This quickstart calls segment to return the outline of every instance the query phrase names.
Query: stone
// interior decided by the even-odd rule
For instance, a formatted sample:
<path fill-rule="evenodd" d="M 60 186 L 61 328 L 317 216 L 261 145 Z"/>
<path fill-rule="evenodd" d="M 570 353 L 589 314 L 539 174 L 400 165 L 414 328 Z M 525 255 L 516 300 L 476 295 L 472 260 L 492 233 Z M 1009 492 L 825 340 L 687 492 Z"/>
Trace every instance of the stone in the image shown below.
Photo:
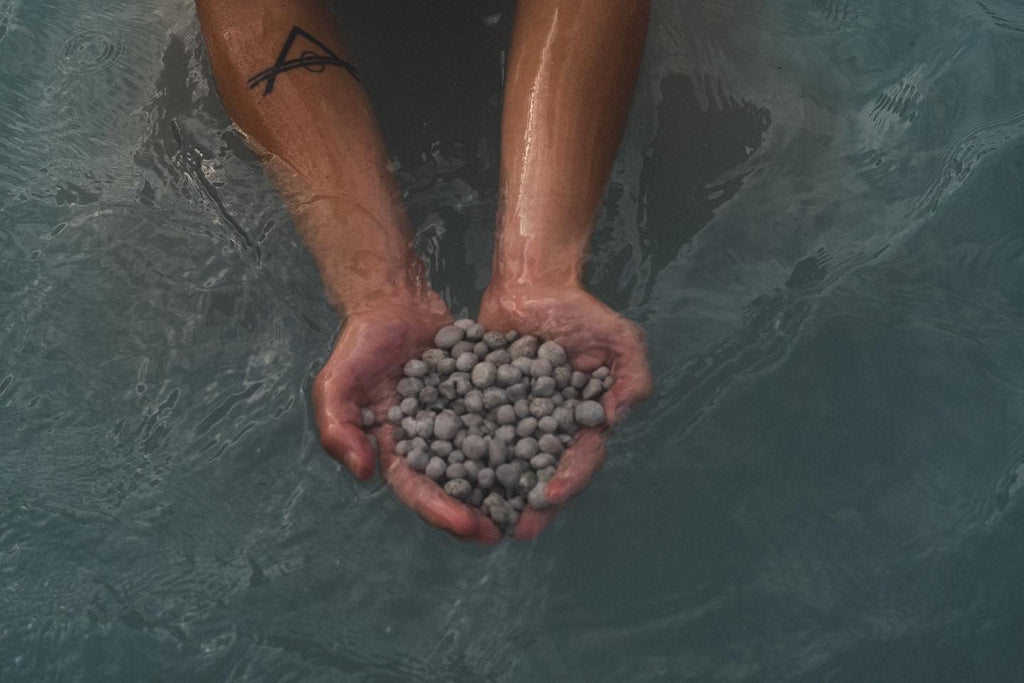
<path fill-rule="evenodd" d="M 459 356 L 465 353 L 473 353 L 475 346 L 474 342 L 464 341 L 460 341 L 453 346 L 448 352 L 449 356 L 457 360 Z"/>
<path fill-rule="evenodd" d="M 402 410 L 400 406 L 391 406 L 388 410 L 387 417 L 389 422 L 396 424 L 400 423 L 402 418 L 406 413 Z"/>
<path fill-rule="evenodd" d="M 518 440 L 514 447 L 514 452 L 516 457 L 524 460 L 528 460 L 538 453 L 538 441 L 532 437 L 526 437 Z"/>
<path fill-rule="evenodd" d="M 430 458 L 429 462 L 424 469 L 426 476 L 436 481 L 440 479 L 444 474 L 447 468 L 446 461 L 439 457 L 435 456 Z"/>
<path fill-rule="evenodd" d="M 477 364 L 472 370 L 471 375 L 472 384 L 479 388 L 486 388 L 491 386 L 495 383 L 497 374 L 497 367 L 492 363 L 485 361 Z"/>
<path fill-rule="evenodd" d="M 421 405 L 428 405 L 434 402 L 438 399 L 439 393 L 436 387 L 426 386 L 418 393 L 418 399 Z"/>
<path fill-rule="evenodd" d="M 558 436 L 551 434 L 543 434 L 538 441 L 538 446 L 540 451 L 556 456 L 561 454 L 563 452 L 564 448 Z"/>
<path fill-rule="evenodd" d="M 403 398 L 399 405 L 401 412 L 405 415 L 414 415 L 419 409 L 419 402 L 417 397 L 410 396 L 410 397 Z"/>
<path fill-rule="evenodd" d="M 484 355 L 484 360 L 493 363 L 497 366 L 505 365 L 510 363 L 511 359 L 509 352 L 505 349 L 498 349 Z"/>
<path fill-rule="evenodd" d="M 514 409 L 511 405 L 505 404 L 497 408 L 495 412 L 495 421 L 501 425 L 510 425 L 517 422 L 517 417 Z"/>
<path fill-rule="evenodd" d="M 578 390 L 582 390 L 587 385 L 589 378 L 584 372 L 574 371 L 571 376 L 570 382 L 570 386 Z"/>
<path fill-rule="evenodd" d="M 541 469 L 537 472 L 539 481 L 546 482 L 553 478 L 557 471 L 557 466 L 551 465 Z"/>
<path fill-rule="evenodd" d="M 531 364 L 531 376 L 535 378 L 543 377 L 547 377 L 551 375 L 554 369 L 552 363 L 545 359 L 540 358 L 532 360 Z"/>
<path fill-rule="evenodd" d="M 456 359 L 456 370 L 470 373 L 479 360 L 476 354 L 468 351 L 460 354 Z"/>
<path fill-rule="evenodd" d="M 417 359 L 411 359 L 405 363 L 403 370 L 404 376 L 412 378 L 422 378 L 428 373 L 429 369 L 427 362 Z"/>
<path fill-rule="evenodd" d="M 510 401 L 513 402 L 525 398 L 529 395 L 529 390 L 528 379 L 509 386 L 506 391 L 506 394 Z"/>
<path fill-rule="evenodd" d="M 506 461 L 507 455 L 507 441 L 499 437 L 493 437 L 488 445 L 488 463 L 492 468 L 502 464 Z"/>
<path fill-rule="evenodd" d="M 437 369 L 439 374 L 446 377 L 456 371 L 456 363 L 455 359 L 448 357 L 438 360 Z"/>
<path fill-rule="evenodd" d="M 416 397 L 424 387 L 424 383 L 420 378 L 410 377 L 405 377 L 398 381 L 396 388 L 396 392 L 403 397 Z"/>
<path fill-rule="evenodd" d="M 484 333 L 482 340 L 487 344 L 490 349 L 495 350 L 506 347 L 509 343 L 506 339 L 504 334 L 496 331 L 489 331 Z"/>
<path fill-rule="evenodd" d="M 425 350 L 421 355 L 421 359 L 427 364 L 428 369 L 436 369 L 438 362 L 448 356 L 447 352 L 441 349 L 435 348 Z"/>
<path fill-rule="evenodd" d="M 511 464 L 506 463 L 498 466 L 495 470 L 495 477 L 500 484 L 508 489 L 513 489 L 518 482 L 520 475 L 518 468 Z"/>
<path fill-rule="evenodd" d="M 556 461 L 555 456 L 545 451 L 534 456 L 530 460 L 530 466 L 535 470 L 542 470 L 547 467 L 555 465 Z"/>
<path fill-rule="evenodd" d="M 488 488 L 492 487 L 495 481 L 495 473 L 493 469 L 489 468 L 482 468 L 477 474 L 477 484 L 482 488 Z"/>
<path fill-rule="evenodd" d="M 461 450 L 455 449 L 447 456 L 447 460 L 449 464 L 458 463 L 462 463 L 467 462 L 465 454 Z"/>
<path fill-rule="evenodd" d="M 364 408 L 360 410 L 361 420 L 361 424 L 363 428 L 368 428 L 373 427 L 376 423 L 376 416 L 373 410 L 368 408 Z"/>
<path fill-rule="evenodd" d="M 530 471 L 521 475 L 517 483 L 516 491 L 521 495 L 528 494 L 538 483 L 538 478 L 535 472 Z"/>
<path fill-rule="evenodd" d="M 467 475 L 467 470 L 463 464 L 458 462 L 449 464 L 445 472 L 445 476 L 449 479 L 454 479 L 465 478 Z"/>
<path fill-rule="evenodd" d="M 536 418 L 528 416 L 520 420 L 516 427 L 516 435 L 520 437 L 531 437 L 535 432 L 538 425 L 538 421 Z"/>
<path fill-rule="evenodd" d="M 575 406 L 574 416 L 577 423 L 585 427 L 595 427 L 605 422 L 605 413 L 602 405 L 595 401 L 584 401 Z"/>
<path fill-rule="evenodd" d="M 549 398 L 540 397 L 531 399 L 529 407 L 530 413 L 535 418 L 540 418 L 551 414 L 555 408 L 553 401 Z"/>
<path fill-rule="evenodd" d="M 603 385 L 601 380 L 595 379 L 591 379 L 583 389 L 580 396 L 586 401 L 588 401 L 597 397 L 603 392 Z"/>
<path fill-rule="evenodd" d="M 507 443 L 510 443 L 514 441 L 516 437 L 515 425 L 500 425 L 494 432 L 494 437 L 502 440 Z"/>
<path fill-rule="evenodd" d="M 488 445 L 484 438 L 476 435 L 470 434 L 464 438 L 460 448 L 467 457 L 474 460 L 482 458 L 488 451 Z"/>
<path fill-rule="evenodd" d="M 601 366 L 595 370 L 591 373 L 591 377 L 599 380 L 603 380 L 610 376 L 610 369 L 606 366 Z"/>
<path fill-rule="evenodd" d="M 466 479 L 460 478 L 455 478 L 447 482 L 444 486 L 445 492 L 454 497 L 460 500 L 466 500 L 470 495 L 472 491 L 472 485 Z"/>
<path fill-rule="evenodd" d="M 523 357 L 532 358 L 536 357 L 538 346 L 538 342 L 537 338 L 531 335 L 524 335 L 511 343 L 508 348 L 512 359 Z"/>
<path fill-rule="evenodd" d="M 465 339 L 469 341 L 476 342 L 480 341 L 485 333 L 485 329 L 483 325 L 479 323 L 475 323 L 465 329 Z"/>
<path fill-rule="evenodd" d="M 484 408 L 488 410 L 494 409 L 500 406 L 508 403 L 508 396 L 505 390 L 498 387 L 488 387 L 483 392 L 483 400 Z"/>
<path fill-rule="evenodd" d="M 424 472 L 432 460 L 431 456 L 426 451 L 420 450 L 413 450 L 408 453 L 407 460 L 407 464 L 414 470 L 420 472 Z M 435 479 L 441 475 L 437 477 L 431 477 Z"/>
<path fill-rule="evenodd" d="M 458 320 L 454 321 L 453 325 L 462 328 L 463 330 L 467 330 L 476 323 L 473 319 L 467 318 L 463 318 Z"/>
<path fill-rule="evenodd" d="M 466 332 L 463 328 L 456 325 L 449 325 L 442 328 L 435 334 L 434 341 L 435 346 L 441 349 L 449 349 L 457 343 L 463 340 Z"/>
<path fill-rule="evenodd" d="M 499 385 L 507 387 L 516 384 L 522 380 L 522 372 L 516 367 L 510 364 L 503 364 L 498 366 L 496 378 Z"/>
<path fill-rule="evenodd" d="M 473 353 L 479 357 L 484 357 L 488 354 L 490 350 L 488 346 L 484 342 L 480 341 L 475 344 L 473 348 Z"/>
<path fill-rule="evenodd" d="M 530 507 L 537 510 L 543 510 L 552 504 L 546 499 L 546 481 L 539 481 L 529 492 L 527 496 L 527 500 Z"/>
<path fill-rule="evenodd" d="M 461 419 L 457 414 L 449 410 L 444 410 L 434 419 L 434 434 L 436 438 L 445 441 L 451 441 L 457 433 L 461 425 Z"/>
<path fill-rule="evenodd" d="M 554 366 L 559 366 L 564 364 L 567 359 L 566 353 L 562 346 L 555 342 L 549 340 L 540 345 L 537 352 L 537 357 L 548 361 Z"/>
<path fill-rule="evenodd" d="M 557 419 L 551 415 L 545 416 L 538 420 L 538 430 L 547 434 L 553 434 L 559 427 L 559 423 Z"/>
<path fill-rule="evenodd" d="M 532 394 L 536 397 L 551 397 L 555 395 L 556 389 L 556 381 L 550 376 L 535 377 L 532 388 Z"/>
<path fill-rule="evenodd" d="M 446 440 L 435 440 L 430 443 L 429 448 L 431 454 L 441 457 L 446 458 L 452 453 L 454 449 L 452 443 Z M 435 436 L 437 429 L 437 421 L 435 418 Z"/>

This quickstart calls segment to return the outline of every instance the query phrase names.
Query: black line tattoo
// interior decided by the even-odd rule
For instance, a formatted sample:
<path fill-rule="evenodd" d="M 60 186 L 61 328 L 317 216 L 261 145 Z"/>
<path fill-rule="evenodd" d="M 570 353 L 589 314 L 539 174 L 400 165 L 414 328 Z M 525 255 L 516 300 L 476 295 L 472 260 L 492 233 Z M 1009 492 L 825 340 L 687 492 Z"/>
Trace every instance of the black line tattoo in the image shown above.
<path fill-rule="evenodd" d="M 304 68 L 309 71 L 317 73 L 322 72 L 329 65 L 339 66 L 345 69 L 358 81 L 358 74 L 354 66 L 338 57 L 334 52 L 310 34 L 297 26 L 293 27 L 273 66 L 263 70 L 251 77 L 248 81 L 250 90 L 265 82 L 264 96 L 269 95 L 273 90 L 276 79 L 281 73 L 299 68 Z M 309 50 L 302 51 L 298 58 L 288 60 L 287 56 L 294 43 L 300 36 L 324 51 L 326 55 Z"/>

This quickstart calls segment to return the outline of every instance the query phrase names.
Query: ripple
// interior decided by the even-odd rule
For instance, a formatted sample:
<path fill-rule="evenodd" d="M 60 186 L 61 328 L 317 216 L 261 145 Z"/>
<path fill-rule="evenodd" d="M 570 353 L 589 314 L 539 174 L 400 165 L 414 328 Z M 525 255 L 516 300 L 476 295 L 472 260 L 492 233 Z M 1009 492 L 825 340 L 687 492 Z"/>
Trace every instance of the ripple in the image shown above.
<path fill-rule="evenodd" d="M 97 30 L 84 30 L 71 35 L 64 43 L 61 49 L 61 69 L 67 73 L 82 72 L 97 72 L 114 66 L 127 51 L 127 40 L 119 33 L 108 34 Z"/>

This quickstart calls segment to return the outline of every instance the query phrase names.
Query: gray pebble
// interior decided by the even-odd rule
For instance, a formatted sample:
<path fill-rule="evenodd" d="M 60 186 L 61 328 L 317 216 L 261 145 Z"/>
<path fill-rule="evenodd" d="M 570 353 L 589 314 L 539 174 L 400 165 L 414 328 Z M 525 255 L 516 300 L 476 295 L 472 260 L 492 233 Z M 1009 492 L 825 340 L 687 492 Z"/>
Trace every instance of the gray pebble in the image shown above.
<path fill-rule="evenodd" d="M 538 425 L 538 419 L 529 416 L 521 419 L 516 427 L 516 434 L 520 437 L 531 437 L 535 432 Z"/>
<path fill-rule="evenodd" d="M 488 513 L 493 522 L 500 526 L 511 526 L 517 519 L 516 512 L 511 506 L 506 503 L 489 505 Z"/>
<path fill-rule="evenodd" d="M 479 413 L 468 413 L 465 415 L 461 416 L 462 423 L 466 428 L 476 427 L 482 424 L 484 419 Z"/>
<path fill-rule="evenodd" d="M 529 401 L 524 398 L 515 401 L 513 408 L 517 417 L 521 419 L 529 417 Z"/>
<path fill-rule="evenodd" d="M 506 463 L 498 466 L 495 470 L 495 477 L 499 483 L 509 489 L 513 489 L 518 482 L 520 475 L 518 468 L 511 464 Z"/>
<path fill-rule="evenodd" d="M 515 425 L 502 425 L 495 430 L 494 437 L 502 440 L 507 443 L 514 441 L 516 436 Z"/>
<path fill-rule="evenodd" d="M 484 495 L 483 491 L 478 488 L 474 488 L 467 500 L 469 504 L 475 507 L 479 507 L 483 501 Z"/>
<path fill-rule="evenodd" d="M 528 380 L 511 385 L 506 391 L 510 401 L 516 401 L 525 398 L 529 393 L 529 389 Z"/>
<path fill-rule="evenodd" d="M 563 446 L 558 436 L 551 434 L 543 434 L 538 441 L 538 444 L 540 451 L 557 456 L 563 452 Z"/>
<path fill-rule="evenodd" d="M 591 379 L 583 389 L 581 395 L 584 401 L 588 401 L 600 395 L 603 390 L 603 385 L 601 380 L 595 379 Z"/>
<path fill-rule="evenodd" d="M 435 440 L 430 443 L 429 449 L 432 454 L 440 457 L 447 458 L 453 451 L 453 446 L 451 442 L 446 440 Z M 436 430 L 437 420 L 435 420 L 435 434 Z"/>
<path fill-rule="evenodd" d="M 405 433 L 411 436 L 415 435 L 417 430 L 418 424 L 417 420 L 414 417 L 408 416 L 402 419 L 401 426 Z"/>
<path fill-rule="evenodd" d="M 448 355 L 452 358 L 458 359 L 459 356 L 465 353 L 473 353 L 475 345 L 473 342 L 465 341 L 460 341 L 449 350 Z"/>
<path fill-rule="evenodd" d="M 466 479 L 456 478 L 447 482 L 444 486 L 444 490 L 450 495 L 460 500 L 466 500 L 470 495 L 472 491 L 472 485 Z"/>
<path fill-rule="evenodd" d="M 483 401 L 485 409 L 490 410 L 508 403 L 507 393 L 504 389 L 497 387 L 488 387 L 483 392 Z"/>
<path fill-rule="evenodd" d="M 466 462 L 466 455 L 460 450 L 456 449 L 451 451 L 451 452 L 447 457 L 449 464 L 458 463 L 462 463 Z"/>
<path fill-rule="evenodd" d="M 413 378 L 422 378 L 428 373 L 429 367 L 426 361 L 416 359 L 412 359 L 405 363 L 403 370 L 405 376 Z"/>
<path fill-rule="evenodd" d="M 591 377 L 599 380 L 603 380 L 610 376 L 610 369 L 606 366 L 601 366 L 595 370 L 591 373 Z"/>
<path fill-rule="evenodd" d="M 554 369 L 552 363 L 545 359 L 540 358 L 532 360 L 531 364 L 531 375 L 535 378 L 550 376 Z"/>
<path fill-rule="evenodd" d="M 397 426 L 392 428 L 392 437 L 395 442 L 410 438 L 409 436 L 401 426 Z"/>
<path fill-rule="evenodd" d="M 446 381 L 439 385 L 438 389 L 441 396 L 448 400 L 453 400 L 460 395 L 456 391 L 454 382 Z"/>
<path fill-rule="evenodd" d="M 580 390 L 587 385 L 589 378 L 585 373 L 576 371 L 571 374 L 570 384 L 574 389 Z"/>
<path fill-rule="evenodd" d="M 488 462 L 491 467 L 496 467 L 504 463 L 507 457 L 507 441 L 499 437 L 496 437 L 491 439 L 488 445 Z"/>
<path fill-rule="evenodd" d="M 417 437 L 413 437 L 411 440 L 413 450 L 419 449 L 422 450 L 427 450 L 427 442 L 423 438 Z"/>
<path fill-rule="evenodd" d="M 502 333 L 495 331 L 488 331 L 483 336 L 482 340 L 487 344 L 489 348 L 496 350 L 497 349 L 507 347 L 508 342 Z"/>
<path fill-rule="evenodd" d="M 510 405 L 506 404 L 498 407 L 496 411 L 496 422 L 501 425 L 511 425 L 517 421 L 517 417 L 514 408 Z"/>
<path fill-rule="evenodd" d="M 487 356 L 490 350 L 488 346 L 484 342 L 480 341 L 475 344 L 473 348 L 473 352 L 479 357 Z"/>
<path fill-rule="evenodd" d="M 422 378 L 426 387 L 437 387 L 440 383 L 440 376 L 435 373 L 429 373 Z"/>
<path fill-rule="evenodd" d="M 480 471 L 484 466 L 479 461 L 471 460 L 467 460 L 463 462 L 466 472 L 466 477 L 472 482 L 477 482 L 477 477 Z"/>
<path fill-rule="evenodd" d="M 434 435 L 434 425 L 435 417 L 430 417 L 421 420 L 417 420 L 417 428 L 415 432 L 416 435 L 425 439 L 431 439 Z"/>
<path fill-rule="evenodd" d="M 495 383 L 497 374 L 497 367 L 492 363 L 485 361 L 478 364 L 472 369 L 471 378 L 474 385 L 479 388 L 484 388 L 492 386 Z"/>
<path fill-rule="evenodd" d="M 537 338 L 531 335 L 525 335 L 517 339 L 510 344 L 508 348 L 512 358 L 525 357 L 532 358 L 536 357 L 538 346 L 538 342 Z"/>
<path fill-rule="evenodd" d="M 432 461 L 431 456 L 426 452 L 422 450 L 414 450 L 409 452 L 407 459 L 407 464 L 413 469 L 419 472 L 424 472 Z M 430 477 L 436 480 L 441 475 L 439 474 L 435 477 Z M 444 463 L 438 459 L 443 464 Z"/>
<path fill-rule="evenodd" d="M 555 407 L 561 406 L 565 400 L 563 396 L 559 393 L 556 393 L 550 397 Z"/>
<path fill-rule="evenodd" d="M 565 432 L 570 433 L 575 430 L 575 419 L 573 410 L 565 406 L 560 406 L 555 409 L 551 416 L 557 423 L 560 429 Z"/>
<path fill-rule="evenodd" d="M 554 366 L 559 366 L 564 364 L 567 359 L 566 353 L 562 346 L 553 341 L 545 341 L 538 349 L 537 354 L 538 358 L 548 360 Z"/>
<path fill-rule="evenodd" d="M 480 341 L 486 331 L 483 325 L 479 323 L 475 323 L 466 329 L 465 339 L 474 342 Z"/>
<path fill-rule="evenodd" d="M 528 503 L 532 509 L 542 510 L 550 506 L 550 502 L 546 499 L 546 482 L 540 480 L 529 492 L 527 497 Z"/>
<path fill-rule="evenodd" d="M 538 441 L 532 437 L 526 437 L 518 440 L 515 445 L 514 452 L 516 457 L 524 460 L 528 460 L 538 453 Z"/>
<path fill-rule="evenodd" d="M 447 357 L 447 353 L 444 350 L 435 348 L 425 350 L 421 356 L 422 360 L 426 363 L 428 368 L 432 369 L 436 369 L 438 362 Z"/>
<path fill-rule="evenodd" d="M 542 417 L 538 421 L 538 428 L 543 432 L 549 434 L 553 433 L 558 429 L 559 425 L 558 420 L 552 415 Z"/>
<path fill-rule="evenodd" d="M 436 481 L 440 479 L 444 474 L 447 468 L 447 464 L 442 458 L 434 456 L 430 458 L 429 462 L 424 469 L 424 473 L 430 478 Z M 413 457 L 411 453 L 409 457 Z"/>
<path fill-rule="evenodd" d="M 594 427 L 605 422 L 605 415 L 604 410 L 601 404 L 595 401 L 583 401 L 576 406 L 574 414 L 576 422 L 586 427 Z"/>
<path fill-rule="evenodd" d="M 579 393 L 577 389 L 571 386 L 567 386 L 561 390 L 561 395 L 566 399 L 574 399 L 578 397 Z"/>
<path fill-rule="evenodd" d="M 556 385 L 559 390 L 562 390 L 569 385 L 572 373 L 571 366 L 566 364 L 555 367 L 552 373 L 552 377 L 556 380 Z"/>
<path fill-rule="evenodd" d="M 464 438 L 460 447 L 463 453 L 470 459 L 478 459 L 483 457 L 488 451 L 488 443 L 480 436 L 470 434 Z"/>
<path fill-rule="evenodd" d="M 519 382 L 522 378 L 522 372 L 517 368 L 510 364 L 501 364 L 497 370 L 497 381 L 499 385 L 506 386 L 510 386 Z"/>
<path fill-rule="evenodd" d="M 395 451 L 397 455 L 402 456 L 408 455 L 413 449 L 411 440 L 404 439 L 395 443 Z"/>
<path fill-rule="evenodd" d="M 452 440 L 456 435 L 461 424 L 461 419 L 457 414 L 449 410 L 441 412 L 435 419 L 434 424 L 434 433 L 437 438 L 446 441 Z"/>
<path fill-rule="evenodd" d="M 518 338 L 519 334 L 515 330 L 511 330 L 505 334 L 506 342 L 510 343 L 514 341 Z"/>
<path fill-rule="evenodd" d="M 516 511 L 522 511 L 525 506 L 525 499 L 521 496 L 516 496 L 508 500 L 508 504 Z"/>
<path fill-rule="evenodd" d="M 444 358 L 438 361 L 437 368 L 438 373 L 443 376 L 447 376 L 456 371 L 456 361 L 452 358 Z"/>
<path fill-rule="evenodd" d="M 566 448 L 570 447 L 574 441 L 573 437 L 570 434 L 564 433 L 558 435 L 561 442 Z"/>
<path fill-rule="evenodd" d="M 464 396 L 473 389 L 472 383 L 465 377 L 453 375 L 452 381 L 455 387 L 456 393 L 459 396 Z"/>
<path fill-rule="evenodd" d="M 539 376 L 534 379 L 532 390 L 533 397 L 551 397 L 555 395 L 556 389 L 556 382 L 551 376 Z"/>
<path fill-rule="evenodd" d="M 482 468 L 477 474 L 477 484 L 482 488 L 488 488 L 492 487 L 495 481 L 495 473 L 493 469 L 489 468 Z"/>
<path fill-rule="evenodd" d="M 610 376 L 605 378 L 602 382 L 602 386 L 605 391 L 611 389 L 615 382 L 615 378 L 612 376 Z"/>
<path fill-rule="evenodd" d="M 538 419 L 552 413 L 555 407 L 553 401 L 549 398 L 535 398 L 530 400 L 530 414 Z"/>
<path fill-rule="evenodd" d="M 461 327 L 454 325 L 449 325 L 440 329 L 436 334 L 434 338 L 434 343 L 438 348 L 445 349 L 449 349 L 465 337 L 465 330 Z"/>
<path fill-rule="evenodd" d="M 471 327 L 476 324 L 475 320 L 468 318 L 463 318 L 458 320 L 454 321 L 453 325 L 457 326 L 463 329 L 463 330 L 467 330 Z"/>
<path fill-rule="evenodd" d="M 424 383 L 421 379 L 413 377 L 404 377 L 397 383 L 396 390 L 399 395 L 405 397 L 415 397 L 425 387 Z"/>
<path fill-rule="evenodd" d="M 448 479 L 454 479 L 465 478 L 467 474 L 465 466 L 461 463 L 452 463 L 446 468 L 445 475 Z"/>
<path fill-rule="evenodd" d="M 418 398 L 410 396 L 410 397 L 403 398 L 399 405 L 401 412 L 406 415 L 414 415 L 419 409 L 419 405 Z"/>
<path fill-rule="evenodd" d="M 537 472 L 539 481 L 546 482 L 553 478 L 557 471 L 557 467 L 555 465 L 551 465 L 541 469 Z"/>
<path fill-rule="evenodd" d="M 464 439 L 469 433 L 464 429 L 460 429 L 452 441 L 453 444 L 456 449 L 460 448 L 462 443 Z"/>
<path fill-rule="evenodd" d="M 373 410 L 368 408 L 363 408 L 361 411 L 361 421 L 362 427 L 367 428 L 373 427 L 376 423 L 376 416 Z"/>
<path fill-rule="evenodd" d="M 419 401 L 422 405 L 428 405 L 435 402 L 438 398 L 439 393 L 436 387 L 429 386 L 425 386 L 419 393 L 418 397 Z"/>
<path fill-rule="evenodd" d="M 450 410 L 457 415 L 461 415 L 467 412 L 467 410 L 464 399 L 459 398 L 452 401 Z"/>
<path fill-rule="evenodd" d="M 480 413 L 484 410 L 483 396 L 482 392 L 475 390 L 471 390 L 464 397 L 466 408 L 470 413 Z"/>
<path fill-rule="evenodd" d="M 402 418 L 405 414 L 399 406 L 391 406 L 388 410 L 387 416 L 389 421 L 394 424 L 400 423 Z"/>
<path fill-rule="evenodd" d="M 524 377 L 530 377 L 532 370 L 532 360 L 527 357 L 522 357 L 518 358 L 515 358 L 509 363 L 520 371 Z"/>
<path fill-rule="evenodd" d="M 484 358 L 487 361 L 499 366 L 509 364 L 511 360 L 510 353 L 505 349 L 498 349 L 486 354 Z"/>
<path fill-rule="evenodd" d="M 479 360 L 476 354 L 468 351 L 460 354 L 456 359 L 456 370 L 470 373 Z"/>
<path fill-rule="evenodd" d="M 547 467 L 555 465 L 556 461 L 555 456 L 545 451 L 534 456 L 530 460 L 530 466 L 535 470 L 541 470 Z"/>
<path fill-rule="evenodd" d="M 517 492 L 522 495 L 527 494 L 538 484 L 538 478 L 535 472 L 530 471 L 521 475 L 517 484 Z"/>

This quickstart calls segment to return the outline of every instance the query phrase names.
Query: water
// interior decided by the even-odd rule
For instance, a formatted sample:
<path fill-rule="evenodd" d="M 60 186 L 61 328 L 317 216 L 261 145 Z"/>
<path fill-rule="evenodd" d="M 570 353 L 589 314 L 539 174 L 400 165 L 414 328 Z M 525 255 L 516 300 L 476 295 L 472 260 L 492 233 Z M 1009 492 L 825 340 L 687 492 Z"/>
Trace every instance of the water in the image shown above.
<path fill-rule="evenodd" d="M 631 120 L 596 234 L 589 277 L 593 291 L 647 327 L 659 392 L 618 432 L 609 464 L 587 492 L 535 543 L 471 548 L 425 526 L 377 483 L 359 486 L 342 473 L 318 448 L 309 405 L 310 379 L 325 358 L 337 325 L 280 202 L 221 110 L 187 2 L 0 1 L 0 681 L 454 680 L 1009 681 L 1024 677 L 1024 504 L 1024 232 L 1024 8 L 1015 0 L 846 3 L 840 0 L 658 2 Z M 510 26 L 511 3 L 337 3 L 358 64 L 379 110 L 433 282 L 458 313 L 474 311 L 489 273 L 503 49 Z"/>

